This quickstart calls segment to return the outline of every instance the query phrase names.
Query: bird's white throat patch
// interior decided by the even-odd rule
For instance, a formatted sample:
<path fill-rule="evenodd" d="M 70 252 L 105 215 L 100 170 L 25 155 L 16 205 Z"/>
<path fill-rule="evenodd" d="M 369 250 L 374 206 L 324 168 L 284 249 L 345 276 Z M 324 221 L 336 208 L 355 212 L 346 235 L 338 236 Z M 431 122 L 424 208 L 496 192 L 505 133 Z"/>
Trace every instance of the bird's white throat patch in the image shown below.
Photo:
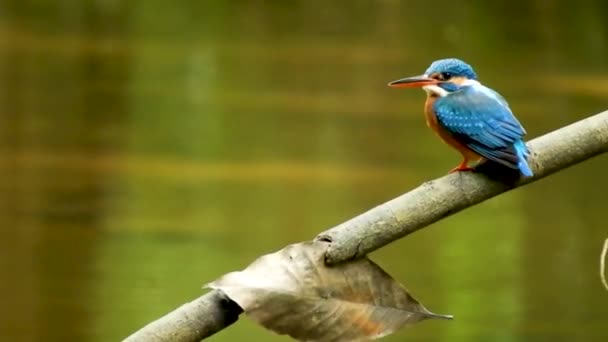
<path fill-rule="evenodd" d="M 448 91 L 436 85 L 428 85 L 423 87 L 423 90 L 429 95 L 436 95 L 442 97 L 446 96 L 450 93 Z M 455 83 L 461 87 L 466 86 L 471 86 L 476 87 L 482 85 L 478 81 L 470 79 L 463 79 L 462 81 Z"/>
<path fill-rule="evenodd" d="M 441 97 L 448 95 L 448 91 L 438 86 L 434 85 L 426 85 L 428 86 L 423 86 L 423 90 L 429 95 L 437 95 Z"/>

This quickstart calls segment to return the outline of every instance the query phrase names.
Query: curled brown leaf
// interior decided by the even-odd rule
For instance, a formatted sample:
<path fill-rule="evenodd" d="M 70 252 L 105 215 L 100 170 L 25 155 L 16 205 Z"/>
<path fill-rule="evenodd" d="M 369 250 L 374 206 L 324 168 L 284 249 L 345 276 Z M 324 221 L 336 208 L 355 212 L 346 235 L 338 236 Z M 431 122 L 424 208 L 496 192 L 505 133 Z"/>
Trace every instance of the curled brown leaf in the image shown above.
<path fill-rule="evenodd" d="M 277 252 L 260 257 L 243 271 L 230 273 L 209 284 L 208 287 L 221 290 L 244 309 L 247 315 L 265 327 L 281 334 L 287 334 L 301 341 L 358 341 L 378 338 L 391 333 L 402 327 L 430 318 L 451 318 L 451 316 L 438 315 L 429 311 L 408 293 L 407 290 L 377 265 L 366 257 L 329 267 L 324 264 L 324 257 L 329 243 L 318 241 L 290 245 Z"/>

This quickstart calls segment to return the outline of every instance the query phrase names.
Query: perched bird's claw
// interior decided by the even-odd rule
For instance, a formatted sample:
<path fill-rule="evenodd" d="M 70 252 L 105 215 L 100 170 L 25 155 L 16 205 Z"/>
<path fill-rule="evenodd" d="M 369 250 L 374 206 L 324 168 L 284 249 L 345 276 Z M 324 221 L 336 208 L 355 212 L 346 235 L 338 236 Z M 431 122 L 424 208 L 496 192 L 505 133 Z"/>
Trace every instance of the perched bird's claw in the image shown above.
<path fill-rule="evenodd" d="M 459 165 L 460 166 L 455 167 L 454 169 L 450 170 L 448 174 L 450 174 L 456 172 L 474 171 L 475 169 L 473 167 L 469 167 L 467 166 L 463 167 Z"/>
<path fill-rule="evenodd" d="M 450 169 L 449 174 L 460 171 L 472 171 L 476 170 L 472 167 L 469 167 L 468 164 L 468 160 L 465 158 L 460 164 L 451 170 Z"/>

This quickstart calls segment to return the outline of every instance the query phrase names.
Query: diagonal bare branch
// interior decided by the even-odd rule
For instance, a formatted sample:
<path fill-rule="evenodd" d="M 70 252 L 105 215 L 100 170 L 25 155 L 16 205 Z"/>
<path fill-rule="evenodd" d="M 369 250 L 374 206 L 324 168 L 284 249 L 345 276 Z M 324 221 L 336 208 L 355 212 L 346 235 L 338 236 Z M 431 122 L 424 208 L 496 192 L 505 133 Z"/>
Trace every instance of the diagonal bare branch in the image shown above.
<path fill-rule="evenodd" d="M 318 240 L 332 242 L 325 260 L 331 264 L 362 256 L 439 220 L 514 188 L 533 182 L 604 152 L 608 151 L 608 110 L 598 114 L 532 140 L 528 145 L 532 153 L 530 164 L 534 172 L 534 177 L 510 184 L 491 179 L 481 174 L 460 172 L 448 175 L 425 183 L 413 190 L 399 197 L 378 206 L 317 236 Z"/>
<path fill-rule="evenodd" d="M 530 141 L 529 146 L 533 153 L 529 161 L 535 174 L 534 177 L 510 184 L 490 179 L 482 174 L 464 173 L 451 174 L 425 183 L 410 192 L 374 208 L 367 212 L 318 235 L 316 239 L 332 242 L 326 256 L 327 263 L 336 263 L 360 257 L 389 243 L 427 226 L 443 218 L 517 187 L 533 182 L 573 165 L 608 151 L 608 110 Z M 219 291 L 214 290 L 147 325 L 126 339 L 131 342 L 144 341 L 158 342 L 163 341 L 194 342 L 209 336 L 233 323 L 243 310 Z"/>

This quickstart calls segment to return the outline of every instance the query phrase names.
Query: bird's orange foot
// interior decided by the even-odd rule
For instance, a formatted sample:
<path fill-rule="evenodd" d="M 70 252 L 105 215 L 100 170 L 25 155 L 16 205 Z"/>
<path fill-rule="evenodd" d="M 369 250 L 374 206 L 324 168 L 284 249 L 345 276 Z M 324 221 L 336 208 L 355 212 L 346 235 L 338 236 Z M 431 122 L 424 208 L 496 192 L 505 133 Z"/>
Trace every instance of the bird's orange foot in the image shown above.
<path fill-rule="evenodd" d="M 473 171 L 474 169 L 473 167 L 469 167 L 467 164 L 467 161 L 464 161 L 456 167 L 449 171 L 449 173 L 452 173 L 460 171 Z"/>

